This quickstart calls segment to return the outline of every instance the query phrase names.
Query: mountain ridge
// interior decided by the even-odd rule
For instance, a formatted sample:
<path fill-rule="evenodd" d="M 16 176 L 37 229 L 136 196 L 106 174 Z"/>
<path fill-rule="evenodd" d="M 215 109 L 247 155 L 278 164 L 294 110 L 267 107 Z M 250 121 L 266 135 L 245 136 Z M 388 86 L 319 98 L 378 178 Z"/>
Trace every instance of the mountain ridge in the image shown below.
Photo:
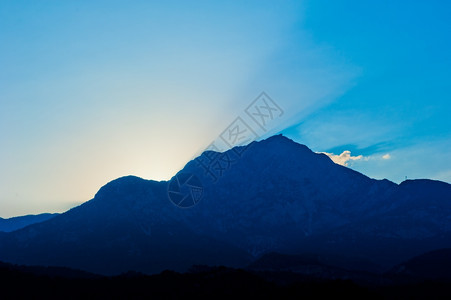
<path fill-rule="evenodd" d="M 0 235 L 0 260 L 22 264 L 65 266 L 102 274 L 114 274 L 131 270 L 147 273 L 156 273 L 166 269 L 184 271 L 192 265 L 209 265 L 244 266 L 257 257 L 272 252 L 295 254 L 308 252 L 361 258 L 387 268 L 437 246 L 451 247 L 451 242 L 443 237 L 451 233 L 451 223 L 447 217 L 451 212 L 451 185 L 441 183 L 439 191 L 435 191 L 436 183 L 411 181 L 399 185 L 387 180 L 375 180 L 348 168 L 335 164 L 326 155 L 315 153 L 308 148 L 282 136 L 275 136 L 249 145 L 214 154 L 217 162 L 221 159 L 227 163 L 216 180 L 198 163 L 213 153 L 207 152 L 189 162 L 172 179 L 187 173 L 197 176 L 202 186 L 202 198 L 193 207 L 181 209 L 171 202 L 168 194 L 169 182 L 148 180 L 133 176 L 125 176 L 114 180 L 101 187 L 93 199 L 50 220 L 27 227 L 11 234 Z M 428 239 L 437 239 L 432 244 L 423 243 Z"/>
<path fill-rule="evenodd" d="M 25 227 L 36 223 L 43 222 L 54 217 L 58 215 L 58 213 L 41 213 L 43 214 L 18 216 L 10 218 L 0 218 L 0 232 L 11 232 Z"/>

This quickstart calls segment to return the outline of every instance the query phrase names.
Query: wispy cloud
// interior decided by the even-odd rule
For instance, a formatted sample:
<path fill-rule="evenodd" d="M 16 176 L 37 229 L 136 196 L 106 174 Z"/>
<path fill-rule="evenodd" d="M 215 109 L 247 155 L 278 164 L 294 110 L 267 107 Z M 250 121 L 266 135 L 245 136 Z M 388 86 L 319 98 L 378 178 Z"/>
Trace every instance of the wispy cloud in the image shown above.
<path fill-rule="evenodd" d="M 319 152 L 317 153 L 322 153 L 327 155 L 334 163 L 344 166 L 349 166 L 349 163 L 353 161 L 361 161 L 388 160 L 392 158 L 392 157 L 389 153 L 382 155 L 374 155 L 366 156 L 362 155 L 352 156 L 351 151 L 347 150 L 345 150 L 340 154 L 338 155 L 333 153 L 325 152 Z"/>
<path fill-rule="evenodd" d="M 12 29 L 2 39 L 0 50 L 0 139 L 8 142 L 0 148 L 0 164 L 5 172 L 0 172 L 0 213 L 6 217 L 22 214 L 59 210 L 63 201 L 69 208 L 76 202 L 90 199 L 100 186 L 112 179 L 128 174 L 156 180 L 169 179 L 189 161 L 212 142 L 263 91 L 267 92 L 284 111 L 283 117 L 271 124 L 271 129 L 257 133 L 263 138 L 299 122 L 303 117 L 332 102 L 355 84 L 354 80 L 361 70 L 342 57 L 342 53 L 315 40 L 309 27 L 304 26 L 304 5 L 298 1 L 286 2 L 282 5 L 266 2 L 196 5 L 179 1 L 175 4 L 144 2 L 135 6 L 116 3 L 108 7 L 108 14 L 95 0 L 77 8 L 69 2 L 48 10 L 35 4 L 25 10 L 34 16 L 17 25 L 24 13 L 20 4 L 0 2 L 0 27 Z M 73 14 L 74 9 L 87 10 L 89 14 Z M 45 40 L 38 37 L 45 31 Z M 71 42 L 64 42 L 69 35 Z"/>
<path fill-rule="evenodd" d="M 334 153 L 320 152 L 321 153 L 325 154 L 335 163 L 344 166 L 348 166 L 349 161 L 361 160 L 365 158 L 361 155 L 356 156 L 352 156 L 350 151 L 349 150 L 345 150 L 347 151 L 343 151 L 340 155 L 332 154 Z"/>
<path fill-rule="evenodd" d="M 364 155 L 359 159 L 353 159 L 346 160 L 346 150 L 340 155 L 336 155 L 332 152 L 341 153 L 337 151 L 330 151 L 326 154 L 335 162 L 347 166 L 372 178 L 381 179 L 385 178 L 398 183 L 404 181 L 406 177 L 410 179 L 426 178 L 444 181 L 451 184 L 451 170 L 445 162 L 451 160 L 451 155 L 449 151 L 437 151 L 437 149 L 449 149 L 451 146 L 451 139 L 447 138 L 439 140 L 420 143 L 387 151 L 377 153 L 367 154 L 358 150 L 351 149 L 353 153 L 360 155 L 358 156 L 353 156 L 349 153 L 350 157 L 358 157 Z"/>

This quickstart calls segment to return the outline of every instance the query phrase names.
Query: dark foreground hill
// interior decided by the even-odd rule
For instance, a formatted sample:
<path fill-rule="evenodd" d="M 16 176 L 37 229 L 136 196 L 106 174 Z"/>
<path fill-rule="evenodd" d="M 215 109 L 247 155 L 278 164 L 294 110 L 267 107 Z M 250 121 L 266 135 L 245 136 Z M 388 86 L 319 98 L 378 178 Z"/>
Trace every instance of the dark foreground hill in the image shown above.
<path fill-rule="evenodd" d="M 440 298 L 447 299 L 451 294 L 450 281 L 410 281 L 409 277 L 397 277 L 396 281 L 387 277 L 386 282 L 357 283 L 349 279 L 329 279 L 287 271 L 249 270 L 219 267 L 195 266 L 185 273 L 167 271 L 154 275 L 146 275 L 134 272 L 128 272 L 118 276 L 106 277 L 64 268 L 30 267 L 0 263 L 0 279 L 2 290 L 2 299 L 122 299 L 177 299 L 181 298 L 206 299 L 254 298 L 271 299 L 315 298 L 332 298 L 343 297 L 347 299 L 397 299 L 401 298 L 418 299 L 435 299 Z M 310 264 L 310 259 L 290 257 L 282 258 L 283 255 L 273 253 L 271 257 L 278 256 L 277 260 L 296 260 L 299 266 L 306 263 Z"/>
<path fill-rule="evenodd" d="M 412 280 L 423 280 L 446 281 L 451 281 L 451 249 L 439 249 L 415 257 L 401 264 L 394 267 L 389 273 L 390 275 L 410 278 Z"/>
<path fill-rule="evenodd" d="M 222 267 L 210 268 L 205 268 L 201 271 L 188 272 L 183 274 L 170 271 L 165 271 L 160 274 L 149 276 L 137 273 L 126 273 L 119 276 L 109 277 L 88 278 L 84 276 L 73 278 L 44 275 L 18 269 L 22 267 L 0 264 L 0 279 L 2 290 L 1 294 L 3 299 L 140 299 L 150 298 L 155 299 L 231 299 L 229 297 L 275 299 L 286 299 L 296 297 L 302 297 L 346 295 L 350 298 L 361 299 L 362 297 L 369 298 L 375 298 L 374 293 L 349 281 L 335 280 L 292 283 L 288 285 L 280 285 L 267 280 L 263 276 L 243 270 Z"/>
<path fill-rule="evenodd" d="M 47 221 L 10 233 L 0 235 L 0 260 L 21 264 L 64 266 L 104 274 L 117 274 L 131 270 L 147 273 L 158 273 L 167 269 L 183 272 L 193 265 L 224 265 L 230 267 L 244 267 L 265 253 L 276 252 L 288 254 L 314 253 L 329 264 L 341 269 L 353 270 L 382 271 L 424 252 L 451 246 L 451 185 L 442 182 L 427 180 L 410 180 L 398 185 L 387 180 L 374 180 L 350 169 L 333 163 L 326 155 L 314 153 L 309 149 L 282 136 L 274 136 L 269 139 L 232 149 L 224 153 L 204 152 L 199 158 L 188 163 L 170 183 L 152 181 L 130 176 L 117 179 L 102 187 L 91 201 Z M 190 200 L 197 204 L 187 209 Z"/>

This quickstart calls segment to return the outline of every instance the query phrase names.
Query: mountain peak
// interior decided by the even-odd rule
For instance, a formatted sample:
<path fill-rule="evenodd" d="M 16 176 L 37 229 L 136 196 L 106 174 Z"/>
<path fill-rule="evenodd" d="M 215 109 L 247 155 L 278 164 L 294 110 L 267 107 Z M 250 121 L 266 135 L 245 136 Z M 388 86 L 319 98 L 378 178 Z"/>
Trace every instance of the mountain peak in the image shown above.
<path fill-rule="evenodd" d="M 276 144 L 295 145 L 300 145 L 308 148 L 307 146 L 300 144 L 287 137 L 282 134 L 276 134 L 278 135 L 274 135 L 262 140 L 256 142 L 254 143 L 271 144 Z"/>
<path fill-rule="evenodd" d="M 445 182 L 436 180 L 428 179 L 408 179 L 400 183 L 400 186 L 410 186 L 414 185 L 431 186 L 435 185 L 436 186 L 447 186 L 451 185 Z"/>
<path fill-rule="evenodd" d="M 248 145 L 252 147 L 257 146 L 256 148 L 262 149 L 266 153 L 276 152 L 281 154 L 289 152 L 295 152 L 300 153 L 297 151 L 302 151 L 306 154 L 313 154 L 314 152 L 309 148 L 305 145 L 299 143 L 281 134 L 278 134 L 259 141 L 255 141 Z"/>
<path fill-rule="evenodd" d="M 100 189 L 93 200 L 71 210 L 50 221 L 32 225 L 11 233 L 0 233 L 0 260 L 25 264 L 61 265 L 104 274 L 113 274 L 130 270 L 153 273 L 166 269 L 185 270 L 194 264 L 240 266 L 249 265 L 251 257 L 257 257 L 270 252 L 298 254 L 311 253 L 345 257 L 356 257 L 386 266 L 397 264 L 409 257 L 440 247 L 451 247 L 450 203 L 451 185 L 432 181 L 407 181 L 399 186 L 388 181 L 373 180 L 351 169 L 335 164 L 325 155 L 312 152 L 309 148 L 280 134 L 248 145 L 232 149 L 221 155 L 204 154 L 188 163 L 171 181 L 176 184 L 147 180 L 134 176 L 127 176 L 111 181 Z M 185 198 L 201 197 L 193 207 L 180 209 L 169 197 L 169 192 Z M 272 256 L 272 259 L 286 265 L 297 263 L 302 266 L 303 258 Z M 183 180 L 186 175 L 198 177 L 195 185 Z"/>
<path fill-rule="evenodd" d="M 272 136 L 271 136 L 263 140 L 274 141 L 288 141 L 295 142 L 282 134 L 277 134 Z"/>
<path fill-rule="evenodd" d="M 124 194 L 125 195 L 135 190 L 141 186 L 146 184 L 148 180 L 132 175 L 127 175 L 129 176 L 124 176 L 113 180 L 102 186 L 96 194 L 94 198 L 96 199 L 101 198 L 107 198 L 115 194 L 115 196 Z"/>

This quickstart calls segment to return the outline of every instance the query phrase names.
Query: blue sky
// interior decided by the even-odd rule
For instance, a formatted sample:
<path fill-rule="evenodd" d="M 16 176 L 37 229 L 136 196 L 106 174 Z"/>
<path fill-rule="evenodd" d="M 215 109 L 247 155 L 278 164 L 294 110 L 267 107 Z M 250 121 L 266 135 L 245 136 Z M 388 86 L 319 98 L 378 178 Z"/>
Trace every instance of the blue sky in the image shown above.
<path fill-rule="evenodd" d="M 451 23 L 447 17 L 451 12 L 451 4 L 445 1 L 380 1 L 376 4 L 369 4 L 363 1 L 336 1 L 329 3 L 322 1 L 307 2 L 304 28 L 311 33 L 315 43 L 327 45 L 350 64 L 358 67 L 360 71 L 354 80 L 355 85 L 333 101 L 302 120 L 287 131 L 293 137 L 302 140 L 315 150 L 338 154 L 346 150 L 356 155 L 363 155 L 363 159 L 351 162 L 350 166 L 372 177 L 389 179 L 399 183 L 405 178 L 433 178 L 451 182 L 451 169 L 448 162 L 451 157 L 448 150 L 451 145 L 451 92 L 449 88 L 451 80 Z"/>
<path fill-rule="evenodd" d="M 0 218 L 30 213 L 62 211 L 92 198 L 100 186 L 115 178 L 130 174 L 157 180 L 166 180 L 208 146 L 263 90 L 284 109 L 285 113 L 262 138 L 279 131 L 318 152 L 328 152 L 332 158 L 348 150 L 355 159 L 341 162 L 374 178 L 387 178 L 396 182 L 409 178 L 433 178 L 451 182 L 450 154 L 451 76 L 451 23 L 447 18 L 451 13 L 451 5 L 445 1 L 377 1 L 315 1 L 238 1 L 233 3 L 169 1 L 163 3 L 148 1 L 0 1 L 0 8 L 0 182 Z"/>

